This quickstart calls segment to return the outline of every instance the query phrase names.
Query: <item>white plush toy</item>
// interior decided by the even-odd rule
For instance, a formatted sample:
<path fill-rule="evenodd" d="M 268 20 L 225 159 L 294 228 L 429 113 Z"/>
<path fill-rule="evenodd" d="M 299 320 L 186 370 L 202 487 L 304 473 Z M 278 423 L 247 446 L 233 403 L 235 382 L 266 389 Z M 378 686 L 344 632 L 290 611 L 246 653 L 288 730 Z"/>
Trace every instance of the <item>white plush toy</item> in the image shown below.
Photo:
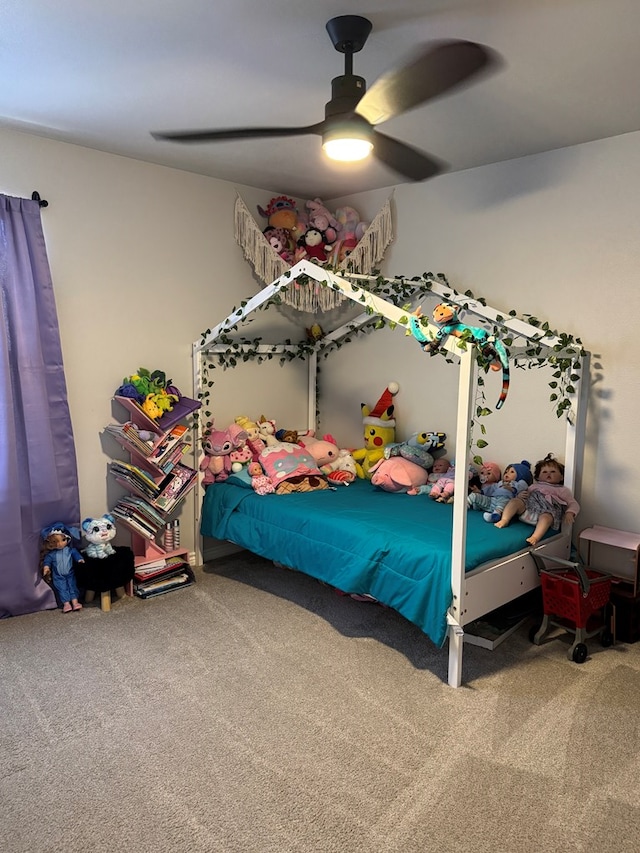
<path fill-rule="evenodd" d="M 86 556 L 94 558 L 105 558 L 117 552 L 110 543 L 116 535 L 115 518 L 109 514 L 105 514 L 100 518 L 87 518 L 81 523 L 84 538 L 90 543 L 84 550 Z"/>

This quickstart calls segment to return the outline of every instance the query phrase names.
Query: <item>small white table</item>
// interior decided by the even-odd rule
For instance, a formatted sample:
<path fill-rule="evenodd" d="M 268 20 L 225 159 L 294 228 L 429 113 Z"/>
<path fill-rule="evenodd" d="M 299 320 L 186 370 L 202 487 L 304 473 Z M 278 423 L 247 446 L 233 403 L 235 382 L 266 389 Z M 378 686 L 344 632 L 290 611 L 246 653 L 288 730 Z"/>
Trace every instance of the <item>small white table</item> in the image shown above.
<path fill-rule="evenodd" d="M 586 542 L 586 554 L 581 553 L 581 557 L 588 567 L 620 579 L 633 586 L 633 596 L 637 596 L 638 586 L 638 569 L 640 550 L 640 534 L 595 525 L 583 530 L 579 536 L 579 546 Z M 611 554 L 611 564 L 606 560 L 606 565 L 602 563 L 602 555 L 598 546 L 617 549 L 628 554 Z"/>

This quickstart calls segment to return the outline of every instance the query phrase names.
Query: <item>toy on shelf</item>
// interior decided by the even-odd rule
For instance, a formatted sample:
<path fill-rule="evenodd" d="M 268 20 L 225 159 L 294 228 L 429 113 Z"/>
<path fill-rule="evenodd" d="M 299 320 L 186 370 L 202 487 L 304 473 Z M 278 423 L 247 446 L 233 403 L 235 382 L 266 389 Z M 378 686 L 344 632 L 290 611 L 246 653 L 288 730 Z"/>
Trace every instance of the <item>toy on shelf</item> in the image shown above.
<path fill-rule="evenodd" d="M 370 408 L 367 404 L 361 404 L 364 432 L 364 447 L 353 450 L 352 455 L 357 464 L 358 477 L 370 479 L 370 468 L 383 457 L 385 446 L 395 442 L 395 426 L 393 398 L 399 391 L 399 386 L 397 382 L 390 382 L 374 407 Z"/>
<path fill-rule="evenodd" d="M 50 580 L 56 592 L 63 613 L 82 610 L 82 605 L 79 601 L 79 592 L 75 572 L 75 566 L 84 562 L 84 557 L 72 543 L 80 537 L 77 530 L 62 523 L 58 522 L 44 528 L 41 532 L 41 555 L 40 562 L 44 580 Z"/>
<path fill-rule="evenodd" d="M 288 263 L 291 264 L 293 260 L 292 241 L 288 231 L 283 228 L 277 228 L 272 226 L 268 226 L 264 229 L 263 233 L 268 243 L 279 256 Z"/>
<path fill-rule="evenodd" d="M 125 378 L 114 394 L 115 398 L 121 401 L 127 399 L 135 403 L 137 411 L 145 415 L 147 421 L 137 425 L 155 432 L 165 431 L 202 406 L 200 402 L 184 396 L 163 371 L 158 370 L 151 372 L 147 369 L 141 367 L 136 374 Z"/>
<path fill-rule="evenodd" d="M 307 258 L 321 265 L 325 263 L 327 259 L 327 253 L 332 248 L 327 239 L 325 232 L 310 226 L 304 234 L 297 241 L 297 248 L 294 255 L 294 259 L 296 262 L 304 258 Z"/>
<path fill-rule="evenodd" d="M 307 218 L 302 218 L 298 212 L 296 203 L 294 199 L 287 196 L 282 195 L 271 198 L 265 210 L 259 204 L 257 209 L 260 216 L 266 218 L 269 227 L 282 229 L 297 237 L 304 233 L 307 222 Z"/>
<path fill-rule="evenodd" d="M 305 201 L 305 207 L 308 212 L 308 222 L 309 226 L 317 229 L 324 234 L 326 243 L 330 244 L 334 243 L 338 235 L 337 229 L 341 226 L 336 218 L 325 205 L 319 197 Z"/>

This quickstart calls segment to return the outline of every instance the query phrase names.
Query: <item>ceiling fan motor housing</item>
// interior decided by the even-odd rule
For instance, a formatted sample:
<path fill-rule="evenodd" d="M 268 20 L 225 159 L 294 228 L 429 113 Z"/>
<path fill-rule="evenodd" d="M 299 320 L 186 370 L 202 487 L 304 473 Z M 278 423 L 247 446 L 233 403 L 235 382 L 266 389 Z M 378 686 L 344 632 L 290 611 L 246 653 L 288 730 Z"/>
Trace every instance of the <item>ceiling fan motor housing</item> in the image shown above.
<path fill-rule="evenodd" d="M 364 78 L 356 75 L 343 75 L 332 79 L 332 98 L 325 106 L 325 118 L 329 118 L 336 115 L 342 115 L 348 113 L 352 113 L 360 100 L 366 91 L 366 82 Z"/>

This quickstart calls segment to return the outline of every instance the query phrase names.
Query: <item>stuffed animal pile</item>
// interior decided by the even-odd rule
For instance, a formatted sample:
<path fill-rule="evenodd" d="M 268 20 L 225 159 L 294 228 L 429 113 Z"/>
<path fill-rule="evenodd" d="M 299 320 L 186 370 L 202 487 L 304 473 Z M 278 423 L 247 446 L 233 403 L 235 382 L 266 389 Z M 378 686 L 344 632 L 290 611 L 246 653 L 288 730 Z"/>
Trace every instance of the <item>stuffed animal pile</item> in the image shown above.
<path fill-rule="evenodd" d="M 361 220 L 357 211 L 349 206 L 340 207 L 333 214 L 319 198 L 306 200 L 303 209 L 299 209 L 294 199 L 284 195 L 271 198 L 265 209 L 258 205 L 258 214 L 267 220 L 263 233 L 267 241 L 281 258 L 292 265 L 303 259 L 308 258 L 319 264 L 337 268 L 356 246 L 367 229 L 368 223 Z"/>
<path fill-rule="evenodd" d="M 171 411 L 182 395 L 178 389 L 172 384 L 172 380 L 167 378 L 164 372 L 157 370 L 152 372 L 142 366 L 137 373 L 123 379 L 121 386 L 115 391 L 115 395 L 131 398 L 138 402 L 145 413 L 153 420 L 158 420 L 166 411 Z"/>
<path fill-rule="evenodd" d="M 348 449 L 339 448 L 333 436 L 316 437 L 312 431 L 299 432 L 295 430 L 277 429 L 275 421 L 262 415 L 255 421 L 245 415 L 238 415 L 230 426 L 219 431 L 213 422 L 203 438 L 202 447 L 204 454 L 199 466 L 203 474 L 203 485 L 207 486 L 224 481 L 235 475 L 234 481 L 249 485 L 260 495 L 324 488 L 329 484 L 347 485 L 357 478 L 356 463 Z"/>

